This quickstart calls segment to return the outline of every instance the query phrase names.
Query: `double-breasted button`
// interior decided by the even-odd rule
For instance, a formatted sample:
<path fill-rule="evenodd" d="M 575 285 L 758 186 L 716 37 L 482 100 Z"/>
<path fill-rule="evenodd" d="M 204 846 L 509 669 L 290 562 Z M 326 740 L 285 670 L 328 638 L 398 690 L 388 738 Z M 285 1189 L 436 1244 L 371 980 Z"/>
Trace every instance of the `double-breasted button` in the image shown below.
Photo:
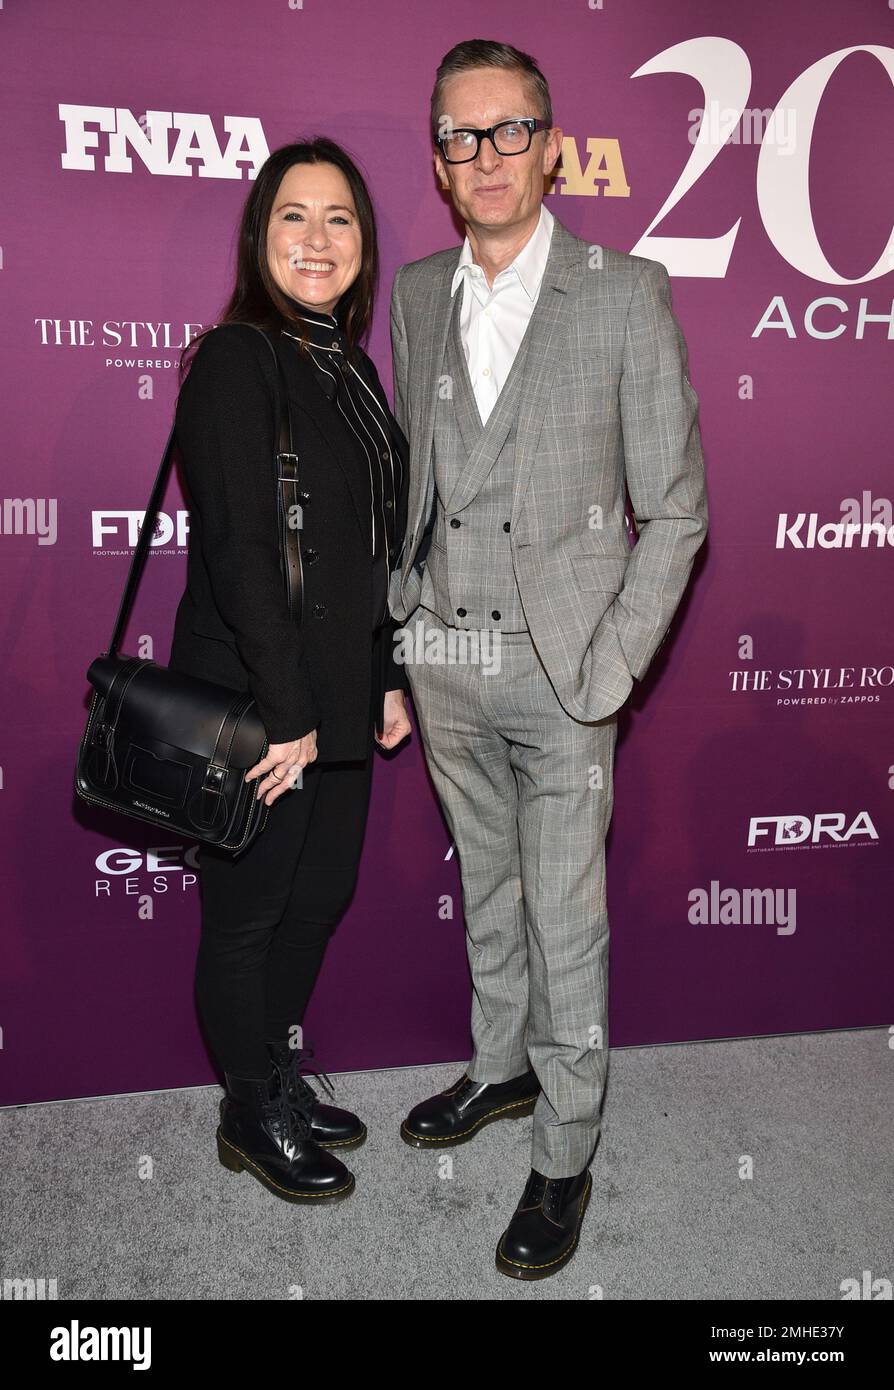
<path fill-rule="evenodd" d="M 508 522 L 503 523 L 503 531 L 508 533 L 510 530 L 510 522 L 506 521 Z"/>
<path fill-rule="evenodd" d="M 328 610 L 326 605 L 318 602 L 314 604 L 313 611 L 314 618 L 322 619 L 327 616 Z"/>
<path fill-rule="evenodd" d="M 389 510 L 393 508 L 393 503 L 391 499 L 385 499 L 384 504 L 385 508 Z"/>
<path fill-rule="evenodd" d="M 383 461 L 388 461 L 390 457 L 390 451 L 387 449 L 383 449 L 381 453 L 381 457 Z"/>
<path fill-rule="evenodd" d="M 456 518 L 452 518 L 450 522 L 451 527 L 455 529 L 461 527 L 461 522 Z"/>
<path fill-rule="evenodd" d="M 501 613 L 495 609 L 491 614 L 492 620 L 501 620 Z"/>
<path fill-rule="evenodd" d="M 457 616 L 464 617 L 467 615 L 467 610 L 462 607 L 456 609 Z"/>

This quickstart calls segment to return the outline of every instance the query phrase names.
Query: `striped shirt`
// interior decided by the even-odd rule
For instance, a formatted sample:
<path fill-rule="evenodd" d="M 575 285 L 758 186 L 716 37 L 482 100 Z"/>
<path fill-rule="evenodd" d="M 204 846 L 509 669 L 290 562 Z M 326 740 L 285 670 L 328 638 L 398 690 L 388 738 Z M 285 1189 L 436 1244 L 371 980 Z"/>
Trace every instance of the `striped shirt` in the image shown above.
<path fill-rule="evenodd" d="M 372 629 L 380 627 L 388 617 L 387 598 L 391 568 L 396 559 L 395 544 L 396 508 L 401 485 L 401 460 L 393 445 L 389 418 L 375 393 L 349 357 L 347 340 L 334 315 L 314 311 L 294 300 L 308 338 L 307 357 L 323 390 L 334 406 L 356 444 L 361 468 L 365 468 L 369 481 L 369 507 L 373 580 Z M 299 335 L 282 329 L 283 335 L 299 340 Z"/>

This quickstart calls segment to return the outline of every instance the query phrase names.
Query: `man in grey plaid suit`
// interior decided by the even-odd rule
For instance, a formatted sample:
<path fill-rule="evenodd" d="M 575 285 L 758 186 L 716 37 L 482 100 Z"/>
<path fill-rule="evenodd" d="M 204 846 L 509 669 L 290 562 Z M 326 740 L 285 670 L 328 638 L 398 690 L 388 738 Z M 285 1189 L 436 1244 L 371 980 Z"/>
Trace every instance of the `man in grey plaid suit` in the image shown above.
<path fill-rule="evenodd" d="M 673 312 L 667 270 L 657 262 L 588 244 L 568 232 L 542 205 L 544 181 L 560 155 L 562 131 L 554 127 L 548 85 L 531 57 L 507 45 L 477 39 L 452 48 L 438 70 L 431 111 L 435 170 L 467 228 L 464 245 L 401 267 L 393 284 L 392 319 L 396 414 L 411 444 L 406 551 L 391 583 L 390 610 L 403 624 L 408 674 L 427 762 L 458 850 L 473 990 L 473 1056 L 465 1075 L 446 1091 L 415 1106 L 400 1128 L 406 1142 L 425 1149 L 467 1142 L 491 1121 L 533 1113 L 532 1172 L 497 1250 L 497 1269 L 521 1280 L 545 1277 L 562 1267 L 574 1252 L 591 1187 L 589 1165 L 598 1137 L 607 1063 L 608 930 L 603 846 L 611 815 L 617 712 L 664 639 L 707 529 L 703 459 L 685 341 Z M 630 550 L 625 525 L 625 487 L 639 525 L 638 543 Z"/>

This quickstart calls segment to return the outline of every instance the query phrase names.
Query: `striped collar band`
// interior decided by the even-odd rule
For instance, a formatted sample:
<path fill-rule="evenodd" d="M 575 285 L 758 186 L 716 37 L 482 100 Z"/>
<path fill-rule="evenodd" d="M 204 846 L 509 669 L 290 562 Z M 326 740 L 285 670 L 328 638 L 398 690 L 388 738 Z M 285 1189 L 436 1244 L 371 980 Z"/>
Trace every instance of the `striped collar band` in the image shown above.
<path fill-rule="evenodd" d="M 346 348 L 346 339 L 334 315 L 313 311 L 293 301 L 298 312 L 297 316 L 301 322 L 302 331 L 311 346 L 328 351 L 343 353 Z M 282 330 L 288 336 L 298 339 L 300 334 Z"/>

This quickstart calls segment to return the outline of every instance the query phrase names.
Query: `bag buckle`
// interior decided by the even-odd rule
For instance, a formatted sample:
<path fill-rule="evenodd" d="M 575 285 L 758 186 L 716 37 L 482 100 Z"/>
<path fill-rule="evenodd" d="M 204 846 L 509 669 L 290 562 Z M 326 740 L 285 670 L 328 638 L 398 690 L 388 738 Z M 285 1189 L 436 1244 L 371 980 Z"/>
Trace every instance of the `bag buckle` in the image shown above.
<path fill-rule="evenodd" d="M 298 472 L 300 460 L 297 454 L 292 452 L 278 452 L 276 456 L 278 464 L 278 481 L 297 483 L 298 479 Z"/>
<path fill-rule="evenodd" d="M 224 786 L 227 774 L 227 767 L 212 763 L 208 764 L 202 786 L 202 792 L 215 792 L 219 794 Z"/>

